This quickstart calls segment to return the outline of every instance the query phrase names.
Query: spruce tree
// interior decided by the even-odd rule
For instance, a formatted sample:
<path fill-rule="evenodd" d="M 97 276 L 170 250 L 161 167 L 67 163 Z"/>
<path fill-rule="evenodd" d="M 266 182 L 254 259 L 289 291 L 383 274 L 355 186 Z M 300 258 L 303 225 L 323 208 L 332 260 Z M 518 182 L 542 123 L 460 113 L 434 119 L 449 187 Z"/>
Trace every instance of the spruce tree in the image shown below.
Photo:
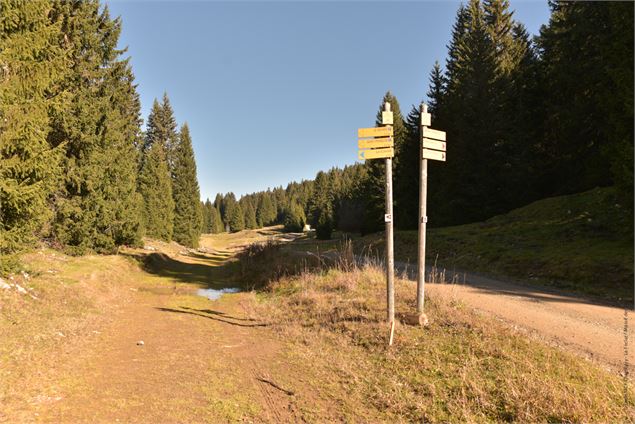
<path fill-rule="evenodd" d="M 225 232 L 225 227 L 224 227 L 220 213 L 217 208 L 212 205 L 210 211 L 210 218 L 211 216 L 210 224 L 210 232 L 216 234 Z"/>
<path fill-rule="evenodd" d="M 233 210 L 236 206 L 237 203 L 236 198 L 233 192 L 229 192 L 222 198 L 221 207 L 220 211 L 225 228 L 229 228 L 231 231 L 231 226 L 230 222 L 232 218 L 233 214 Z"/>
<path fill-rule="evenodd" d="M 156 142 L 162 143 L 165 151 L 170 173 L 174 174 L 174 152 L 179 140 L 179 135 L 177 132 L 177 124 L 174 115 L 167 93 L 164 93 L 161 104 L 155 98 L 152 109 L 148 117 L 145 144 L 145 148 Z"/>
<path fill-rule="evenodd" d="M 63 35 L 59 39 L 60 46 L 69 48 L 68 71 L 59 86 L 59 94 L 68 100 L 68 108 L 50 110 L 52 128 L 48 138 L 51 146 L 64 146 L 66 155 L 63 163 L 64 185 L 55 199 L 56 216 L 52 228 L 55 237 L 72 252 L 80 253 L 88 250 L 111 251 L 118 245 L 138 242 L 140 233 L 138 216 L 139 198 L 135 193 L 137 161 L 136 149 L 139 133 L 139 103 L 130 68 L 126 60 L 120 58 L 122 51 L 115 49 L 121 29 L 121 20 L 111 19 L 107 8 L 101 8 L 97 0 L 81 2 L 54 1 L 50 14 L 52 20 L 60 23 Z"/>
<path fill-rule="evenodd" d="M 551 16 L 548 25 L 542 27 L 538 42 L 540 54 L 545 115 L 544 134 L 540 149 L 544 154 L 543 196 L 584 190 L 617 182 L 621 186 L 622 204 L 632 209 L 633 196 L 633 2 L 550 2 Z"/>
<path fill-rule="evenodd" d="M 262 196 L 256 212 L 257 221 L 260 226 L 264 226 L 271 225 L 275 221 L 276 217 L 276 211 L 271 200 L 271 196 L 269 192 L 265 192 Z"/>
<path fill-rule="evenodd" d="M 13 253 L 17 252 L 33 241 L 41 227 L 51 216 L 48 202 L 59 181 L 62 147 L 53 150 L 47 142 L 47 135 L 50 129 L 49 109 L 66 109 L 65 96 L 52 96 L 64 74 L 65 50 L 56 43 L 61 36 L 60 23 L 49 20 L 50 2 L 43 0 L 27 1 L 11 0 L 2 2 L 0 10 L 0 273 L 6 272 L 14 263 Z"/>
<path fill-rule="evenodd" d="M 236 202 L 232 207 L 230 211 L 229 227 L 231 232 L 237 232 L 245 229 L 245 219 L 244 212 L 240 204 L 241 203 Z"/>
<path fill-rule="evenodd" d="M 198 242 L 201 231 L 200 224 L 200 194 L 197 176 L 195 159 L 188 124 L 184 123 L 180 130 L 178 143 L 172 146 L 173 165 L 172 178 L 172 193 L 174 201 L 174 240 L 188 247 L 198 247 Z"/>
<path fill-rule="evenodd" d="M 200 220 L 199 227 L 202 234 L 207 234 L 211 233 L 211 229 L 210 224 L 211 218 L 209 214 L 209 211 L 207 207 L 208 202 L 211 208 L 211 203 L 209 203 L 209 199 L 207 199 L 207 202 L 200 201 Z"/>
<path fill-rule="evenodd" d="M 245 222 L 245 227 L 248 229 L 254 229 L 258 228 L 255 211 L 253 206 L 252 206 L 251 202 L 246 202 L 245 209 L 244 208 Z"/>
<path fill-rule="evenodd" d="M 282 218 L 282 223 L 286 232 L 301 232 L 304 227 L 306 219 L 302 206 L 301 206 L 296 203 L 292 203 L 292 204 L 284 209 L 281 214 Z"/>
<path fill-rule="evenodd" d="M 333 194 L 333 183 L 327 173 L 320 171 L 315 177 L 314 193 L 310 207 L 311 224 L 316 231 L 316 236 L 320 239 L 330 239 L 334 227 L 333 206 L 334 197 Z"/>
<path fill-rule="evenodd" d="M 172 186 L 163 143 L 153 143 L 145 151 L 139 178 L 139 191 L 143 198 L 143 220 L 145 232 L 147 236 L 167 241 L 172 241 L 174 221 L 174 202 L 172 194 Z"/>

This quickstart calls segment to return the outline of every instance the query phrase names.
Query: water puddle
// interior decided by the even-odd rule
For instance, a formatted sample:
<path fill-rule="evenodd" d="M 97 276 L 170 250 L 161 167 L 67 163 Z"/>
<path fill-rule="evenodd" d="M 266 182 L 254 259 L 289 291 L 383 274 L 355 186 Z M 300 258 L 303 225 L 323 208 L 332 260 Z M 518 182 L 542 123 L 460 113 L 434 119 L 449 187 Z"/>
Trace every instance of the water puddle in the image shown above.
<path fill-rule="evenodd" d="M 211 300 L 217 300 L 224 294 L 232 293 L 236 293 L 242 290 L 238 288 L 224 288 L 222 289 L 198 289 L 196 294 L 200 296 L 206 297 Z"/>

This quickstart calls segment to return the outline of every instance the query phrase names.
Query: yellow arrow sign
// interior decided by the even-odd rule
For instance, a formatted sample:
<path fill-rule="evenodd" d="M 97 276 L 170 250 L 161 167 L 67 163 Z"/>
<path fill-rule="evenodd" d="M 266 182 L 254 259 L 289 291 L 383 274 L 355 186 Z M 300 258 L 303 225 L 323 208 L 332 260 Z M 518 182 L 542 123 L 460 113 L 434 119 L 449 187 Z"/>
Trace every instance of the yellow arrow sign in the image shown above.
<path fill-rule="evenodd" d="M 440 161 L 445 161 L 446 159 L 446 153 L 444 152 L 437 151 L 433 150 L 429 150 L 424 148 L 422 152 L 423 152 L 422 156 L 424 159 L 428 159 Z"/>
<path fill-rule="evenodd" d="M 358 140 L 358 146 L 360 149 L 381 148 L 386 148 L 394 146 L 393 139 L 392 137 L 384 137 L 386 138 L 363 139 Z"/>
<path fill-rule="evenodd" d="M 446 143 L 444 142 L 439 141 L 426 138 L 424 138 L 423 141 L 423 148 L 433 149 L 435 150 L 446 151 Z"/>
<path fill-rule="evenodd" d="M 446 133 L 443 131 L 436 130 L 425 127 L 423 127 L 423 137 L 442 141 L 446 141 Z"/>
<path fill-rule="evenodd" d="M 393 127 L 374 127 L 372 128 L 358 128 L 358 137 L 361 138 L 378 137 L 393 136 Z"/>
<path fill-rule="evenodd" d="M 394 148 L 380 148 L 382 149 L 362 150 L 358 151 L 358 159 L 361 160 L 377 159 L 384 158 L 392 158 L 394 155 Z"/>

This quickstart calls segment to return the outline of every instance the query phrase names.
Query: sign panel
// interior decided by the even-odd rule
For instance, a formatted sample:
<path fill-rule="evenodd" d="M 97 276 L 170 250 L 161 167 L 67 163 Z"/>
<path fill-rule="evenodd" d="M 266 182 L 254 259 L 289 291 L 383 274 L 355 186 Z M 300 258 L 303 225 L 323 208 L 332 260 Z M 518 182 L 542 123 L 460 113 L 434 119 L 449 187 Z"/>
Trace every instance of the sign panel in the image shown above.
<path fill-rule="evenodd" d="M 446 133 L 443 131 L 436 130 L 425 127 L 422 128 L 423 132 L 423 137 L 442 141 L 446 141 Z"/>
<path fill-rule="evenodd" d="M 426 148 L 435 150 L 446 151 L 446 143 L 444 142 L 439 141 L 426 138 L 424 138 L 423 141 L 423 148 Z"/>
<path fill-rule="evenodd" d="M 392 125 L 393 123 L 393 112 L 389 111 L 383 111 L 382 114 L 382 124 L 385 125 Z"/>
<path fill-rule="evenodd" d="M 382 149 L 362 150 L 358 151 L 358 159 L 361 160 L 377 159 L 384 158 L 392 158 L 394 155 L 394 148 L 380 148 Z"/>
<path fill-rule="evenodd" d="M 429 113 L 421 113 L 421 120 L 420 125 L 423 126 L 430 126 L 431 124 L 431 114 Z"/>
<path fill-rule="evenodd" d="M 361 138 L 380 137 L 393 136 L 393 127 L 373 127 L 371 128 L 358 128 L 358 137 Z"/>
<path fill-rule="evenodd" d="M 441 151 L 429 150 L 424 148 L 423 150 L 423 154 L 422 155 L 423 159 L 428 159 L 441 161 L 445 161 L 446 159 L 446 153 Z"/>
<path fill-rule="evenodd" d="M 384 137 L 386 138 L 362 139 L 358 140 L 358 148 L 361 149 L 380 148 L 393 147 L 394 143 L 392 137 Z"/>

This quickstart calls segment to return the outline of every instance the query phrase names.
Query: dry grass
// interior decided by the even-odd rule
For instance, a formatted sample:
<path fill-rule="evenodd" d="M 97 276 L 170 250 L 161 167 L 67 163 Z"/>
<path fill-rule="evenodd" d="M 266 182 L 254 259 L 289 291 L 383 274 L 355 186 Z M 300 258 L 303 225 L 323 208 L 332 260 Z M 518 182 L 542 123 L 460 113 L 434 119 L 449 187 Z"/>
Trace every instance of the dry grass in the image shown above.
<path fill-rule="evenodd" d="M 58 252 L 43 248 L 22 258 L 29 271 L 28 276 L 18 275 L 13 279 L 27 289 L 30 295 L 20 294 L 16 291 L 3 290 L 0 294 L 0 383 L 0 403 L 6 406 L 0 410 L 0 422 L 3 413 L 10 413 L 10 408 L 16 405 L 34 405 L 55 399 L 61 383 L 53 378 L 72 364 L 65 359 L 78 357 L 84 344 L 89 343 L 97 335 L 96 331 L 117 307 L 129 301 L 132 292 L 129 288 L 138 285 L 134 278 L 139 276 L 138 268 L 131 262 L 120 256 L 100 256 L 70 257 Z"/>
<path fill-rule="evenodd" d="M 373 265 L 344 271 L 332 269 L 323 273 L 286 277 L 272 285 L 270 294 L 262 296 L 261 313 L 270 316 L 282 337 L 290 342 L 288 356 L 291 364 L 306 367 L 307 380 L 314 390 L 337 403 L 341 420 L 360 421 L 503 421 L 614 422 L 633 421 L 633 390 L 629 387 L 630 401 L 625 405 L 623 380 L 575 356 L 533 340 L 492 319 L 482 316 L 450 299 L 430 298 L 426 304 L 431 323 L 427 329 L 398 325 L 393 348 L 387 347 L 388 326 L 385 322 L 385 285 L 382 271 Z M 413 312 L 415 303 L 403 301 L 415 297 L 413 284 L 400 279 L 397 283 L 397 312 Z"/>

